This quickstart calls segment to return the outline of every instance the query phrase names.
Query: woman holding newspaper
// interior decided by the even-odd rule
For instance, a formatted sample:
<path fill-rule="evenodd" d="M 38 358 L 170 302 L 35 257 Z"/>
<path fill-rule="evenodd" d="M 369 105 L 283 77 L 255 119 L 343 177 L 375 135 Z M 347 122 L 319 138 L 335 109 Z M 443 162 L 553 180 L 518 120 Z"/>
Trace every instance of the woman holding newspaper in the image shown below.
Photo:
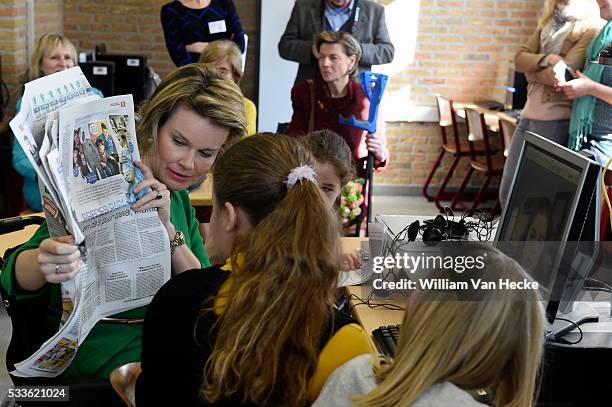
<path fill-rule="evenodd" d="M 171 242 L 172 254 L 171 262 L 173 275 L 190 269 L 210 266 L 199 231 L 194 209 L 190 203 L 186 188 L 209 170 L 225 142 L 241 137 L 245 133 L 246 124 L 242 95 L 236 84 L 218 78 L 214 71 L 203 65 L 192 64 L 177 69 L 162 82 L 148 102 L 141 107 L 136 131 L 144 163 L 137 163 L 146 178 L 134 188 L 135 194 L 149 187 L 152 191 L 143 196 L 131 207 L 135 210 L 144 210 L 156 207 L 161 221 Z M 30 241 L 19 248 L 8 257 L 1 276 L 2 286 L 17 299 L 50 293 L 50 308 L 61 309 L 60 283 L 74 278 L 80 268 L 80 254 L 72 236 L 50 238 L 46 224 L 40 227 Z M 147 307 L 141 307 L 112 316 L 113 323 L 103 321 L 98 323 L 79 347 L 75 358 L 61 377 L 89 377 L 108 378 L 112 370 L 117 366 L 140 359 L 141 325 L 135 322 L 143 318 Z M 49 320 L 57 326 L 58 320 L 49 314 Z"/>

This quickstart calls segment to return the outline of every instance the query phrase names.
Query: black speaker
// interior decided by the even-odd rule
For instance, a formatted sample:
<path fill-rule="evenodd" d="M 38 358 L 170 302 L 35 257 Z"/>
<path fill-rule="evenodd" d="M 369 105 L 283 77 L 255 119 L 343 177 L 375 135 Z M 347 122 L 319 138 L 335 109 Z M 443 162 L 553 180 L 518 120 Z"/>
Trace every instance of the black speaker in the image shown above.
<path fill-rule="evenodd" d="M 136 105 L 145 99 L 146 70 L 147 56 L 137 55 L 103 54 L 99 54 L 95 56 L 97 61 L 110 61 L 115 63 L 115 79 L 114 83 L 115 89 L 114 95 L 128 94 L 132 94 L 134 99 L 134 104 Z"/>
<path fill-rule="evenodd" d="M 105 97 L 107 97 L 115 95 L 115 63 L 110 61 L 98 61 L 94 62 L 88 62 L 80 63 L 79 65 L 85 76 L 91 85 L 101 91 Z"/>

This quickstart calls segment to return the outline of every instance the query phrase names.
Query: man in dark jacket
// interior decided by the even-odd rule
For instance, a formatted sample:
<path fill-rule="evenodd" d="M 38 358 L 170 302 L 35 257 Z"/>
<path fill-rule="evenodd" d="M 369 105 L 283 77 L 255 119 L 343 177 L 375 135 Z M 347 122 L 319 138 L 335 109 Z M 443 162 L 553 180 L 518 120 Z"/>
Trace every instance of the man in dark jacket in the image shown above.
<path fill-rule="evenodd" d="M 350 33 L 359 41 L 362 48 L 362 55 L 359 70 L 370 70 L 372 65 L 384 64 L 393 61 L 394 47 L 390 40 L 385 21 L 384 7 L 372 1 L 366 0 L 297 0 L 293 9 L 285 31 L 278 44 L 279 53 L 282 58 L 300 63 L 295 83 L 316 77 L 318 73 L 318 67 L 316 61 L 318 56 L 313 46 L 313 37 L 321 31 L 329 30 L 334 31 L 344 31 Z"/>

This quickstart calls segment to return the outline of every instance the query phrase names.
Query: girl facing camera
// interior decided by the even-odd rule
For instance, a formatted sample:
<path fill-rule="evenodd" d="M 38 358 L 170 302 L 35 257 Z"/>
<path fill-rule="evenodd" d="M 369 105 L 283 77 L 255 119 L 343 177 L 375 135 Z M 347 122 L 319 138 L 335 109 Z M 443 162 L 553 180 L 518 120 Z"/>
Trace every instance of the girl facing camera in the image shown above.
<path fill-rule="evenodd" d="M 337 222 L 317 186 L 312 157 L 302 144 L 285 136 L 266 134 L 247 138 L 230 147 L 216 162 L 213 172 L 213 210 L 207 240 L 207 251 L 214 266 L 185 272 L 168 283 L 156 294 L 145 319 L 141 359 L 143 368 L 136 385 L 136 400 L 139 407 L 166 405 L 194 406 L 206 404 L 291 406 L 306 405 L 314 400 L 328 375 L 341 364 L 357 355 L 370 352 L 369 338 L 364 330 L 334 308 L 334 296 L 340 265 L 340 237 Z"/>

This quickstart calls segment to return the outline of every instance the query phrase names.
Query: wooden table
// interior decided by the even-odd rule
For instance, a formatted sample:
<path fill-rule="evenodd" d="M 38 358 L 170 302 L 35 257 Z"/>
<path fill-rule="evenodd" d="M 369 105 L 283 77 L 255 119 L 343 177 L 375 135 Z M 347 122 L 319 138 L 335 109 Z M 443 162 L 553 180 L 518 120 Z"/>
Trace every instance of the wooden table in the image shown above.
<path fill-rule="evenodd" d="M 351 306 L 353 315 L 368 333 L 372 339 L 372 331 L 383 325 L 394 325 L 401 324 L 404 314 L 404 310 L 392 310 L 381 308 L 371 308 L 366 304 L 360 304 L 360 301 L 352 295 L 365 299 L 362 294 L 362 288 L 359 286 L 350 286 L 346 288 L 349 296 L 349 303 Z M 394 300 L 372 300 L 372 304 L 387 304 L 396 306 L 405 307 L 405 302 Z"/>
<path fill-rule="evenodd" d="M 503 111 L 498 111 L 497 114 L 498 118 L 505 119 L 508 121 L 512 122 L 514 125 L 518 125 L 518 118 L 511 116 L 507 114 Z"/>
<path fill-rule="evenodd" d="M 189 193 L 191 204 L 195 207 L 212 207 L 212 177 L 209 175 L 205 181 L 198 188 L 193 190 Z"/>
<path fill-rule="evenodd" d="M 369 334 L 371 339 L 372 331 L 382 325 L 393 325 L 401 323 L 405 311 L 394 310 L 376 309 L 369 308 L 367 304 L 359 304 L 360 301 L 355 297 L 363 298 L 361 286 L 348 286 L 346 289 L 350 305 L 353 310 L 353 315 Z M 345 253 L 355 252 L 360 246 L 362 241 L 368 240 L 364 237 L 344 237 L 342 240 L 342 246 Z M 389 301 L 374 300 L 371 302 L 377 304 L 383 303 L 392 304 L 398 306 L 404 306 L 403 302 L 391 300 Z"/>
<path fill-rule="evenodd" d="M 499 132 L 499 119 L 498 115 L 499 111 L 489 110 L 478 106 L 477 104 L 470 102 L 466 103 L 457 102 L 452 104 L 457 116 L 463 119 L 466 119 L 465 108 L 470 108 L 480 112 L 484 113 L 485 121 L 486 124 L 489 129 L 494 132 Z"/>
<path fill-rule="evenodd" d="M 4 252 L 8 249 L 27 242 L 37 229 L 39 225 L 30 225 L 25 228 L 19 231 L 14 232 L 2 235 L 0 235 L 0 257 L 4 257 Z"/>

